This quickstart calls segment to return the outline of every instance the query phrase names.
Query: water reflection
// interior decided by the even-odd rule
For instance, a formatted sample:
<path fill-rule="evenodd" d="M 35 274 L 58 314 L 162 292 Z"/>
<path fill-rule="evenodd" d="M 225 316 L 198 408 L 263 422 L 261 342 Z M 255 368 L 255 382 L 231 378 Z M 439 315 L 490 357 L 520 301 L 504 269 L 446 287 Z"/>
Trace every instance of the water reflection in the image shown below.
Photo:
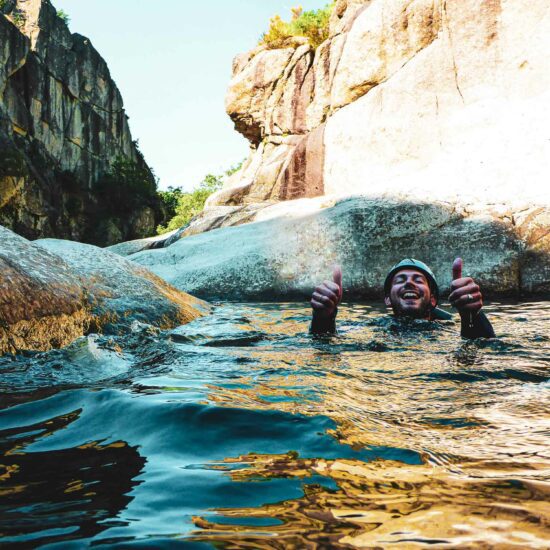
<path fill-rule="evenodd" d="M 43 452 L 27 452 L 26 448 L 39 439 L 49 437 L 78 419 L 81 411 L 77 410 L 64 415 L 22 428 L 7 429 L 0 432 L 0 447 L 2 456 L 0 466 L 0 534 L 4 543 L 13 543 L 33 540 L 42 544 L 62 538 L 66 541 L 95 535 L 111 527 L 124 524 L 113 519 L 131 502 L 130 491 L 140 483 L 134 480 L 141 471 L 145 462 L 136 449 L 121 441 L 105 444 L 95 441 L 77 447 Z"/>
<path fill-rule="evenodd" d="M 144 545 L 158 546 L 190 541 L 229 548 L 332 548 L 436 545 L 455 547 L 511 546 L 545 548 L 550 521 L 550 400 L 548 394 L 550 304 L 494 304 L 488 311 L 500 339 L 471 342 L 460 339 L 458 323 L 397 323 L 385 316 L 383 308 L 372 304 L 347 304 L 339 309 L 339 335 L 319 338 L 308 334 L 309 309 L 301 304 L 235 304 L 217 308 L 215 314 L 169 332 L 140 325 L 123 338 L 88 337 L 61 351 L 0 360 L 0 433 L 2 448 L 0 490 L 8 491 L 2 503 L 2 542 L 40 540 L 112 544 L 140 541 Z"/>

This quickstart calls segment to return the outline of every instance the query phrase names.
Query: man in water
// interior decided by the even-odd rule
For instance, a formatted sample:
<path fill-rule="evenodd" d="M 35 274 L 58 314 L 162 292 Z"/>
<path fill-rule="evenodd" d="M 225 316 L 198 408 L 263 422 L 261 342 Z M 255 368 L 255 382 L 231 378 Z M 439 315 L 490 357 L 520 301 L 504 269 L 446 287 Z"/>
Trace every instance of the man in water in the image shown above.
<path fill-rule="evenodd" d="M 437 307 L 439 299 L 439 289 L 434 274 L 428 266 L 420 261 L 408 258 L 393 266 L 386 278 L 384 286 L 386 305 L 392 308 L 394 316 L 401 318 L 423 319 L 427 320 L 450 319 L 450 315 Z M 450 302 L 459 312 L 461 319 L 461 336 L 466 338 L 495 337 L 494 331 L 488 319 L 481 310 L 483 303 L 482 295 L 479 287 L 471 277 L 462 277 L 462 259 L 458 258 L 453 262 Z M 342 272 L 340 266 L 335 266 L 333 274 L 333 281 L 326 281 L 316 287 L 311 299 L 313 314 L 310 332 L 315 334 L 335 332 L 337 308 L 342 298 Z"/>

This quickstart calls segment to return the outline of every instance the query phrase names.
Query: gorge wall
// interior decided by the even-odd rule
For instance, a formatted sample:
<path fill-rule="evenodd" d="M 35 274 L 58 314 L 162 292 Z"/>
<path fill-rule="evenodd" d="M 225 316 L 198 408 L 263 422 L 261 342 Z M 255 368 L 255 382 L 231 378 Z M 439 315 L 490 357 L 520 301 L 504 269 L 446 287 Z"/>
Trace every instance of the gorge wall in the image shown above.
<path fill-rule="evenodd" d="M 549 59 L 550 5 L 542 0 L 339 0 L 332 14 L 329 39 L 315 50 L 304 40 L 296 39 L 285 48 L 273 49 L 262 46 L 236 57 L 226 100 L 227 111 L 238 130 L 250 141 L 251 153 L 242 170 L 209 202 L 209 206 L 243 206 L 261 203 L 327 195 L 379 194 L 439 199 L 516 201 L 520 183 L 522 200 L 548 202 L 550 95 L 550 64 Z"/>
<path fill-rule="evenodd" d="M 121 94 L 111 77 L 106 63 L 86 37 L 70 32 L 65 22 L 48 0 L 1 0 L 0 5 L 0 224 L 13 230 L 27 238 L 58 237 L 105 245 L 124 240 L 150 235 L 163 217 L 155 191 L 155 180 L 131 136 Z M 113 168 L 117 161 L 130 170 L 133 177 L 131 182 L 119 182 Z"/>
<path fill-rule="evenodd" d="M 289 38 L 282 48 L 263 45 L 236 57 L 225 105 L 236 129 L 250 141 L 251 154 L 243 166 L 220 191 L 209 198 L 205 211 L 165 242 L 132 243 L 116 249 L 185 291 L 219 299 L 273 299 L 307 297 L 315 285 L 332 274 L 331 263 L 342 264 L 345 297 L 381 297 L 385 272 L 402 257 L 417 257 L 431 264 L 440 280 L 443 294 L 449 290 L 452 260 L 462 255 L 469 275 L 477 279 L 487 295 L 550 296 L 550 4 L 543 0 L 338 0 L 331 16 L 329 38 L 315 50 L 305 38 Z"/>

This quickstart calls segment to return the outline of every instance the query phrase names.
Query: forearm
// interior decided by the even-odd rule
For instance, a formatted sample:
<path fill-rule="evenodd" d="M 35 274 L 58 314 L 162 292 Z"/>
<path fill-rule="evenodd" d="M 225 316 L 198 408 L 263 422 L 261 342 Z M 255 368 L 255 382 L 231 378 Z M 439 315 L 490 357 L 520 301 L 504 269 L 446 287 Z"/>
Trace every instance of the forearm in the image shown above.
<path fill-rule="evenodd" d="M 336 332 L 336 324 L 337 308 L 332 315 L 327 317 L 318 314 L 314 311 L 310 327 L 310 333 L 315 334 L 321 334 L 332 333 L 332 334 Z"/>
<path fill-rule="evenodd" d="M 479 311 L 477 314 L 473 313 L 473 314 L 466 313 L 461 316 L 461 337 L 472 339 L 479 338 L 494 338 L 495 336 L 494 330 L 490 322 L 483 312 Z"/>

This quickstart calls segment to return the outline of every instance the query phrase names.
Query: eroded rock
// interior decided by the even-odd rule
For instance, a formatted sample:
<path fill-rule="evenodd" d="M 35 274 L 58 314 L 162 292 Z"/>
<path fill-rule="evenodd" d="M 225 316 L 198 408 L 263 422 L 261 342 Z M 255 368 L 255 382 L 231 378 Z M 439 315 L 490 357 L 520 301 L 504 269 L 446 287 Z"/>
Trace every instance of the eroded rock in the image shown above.
<path fill-rule="evenodd" d="M 0 226 L 0 354 L 17 351 L 22 349 L 45 350 L 66 345 L 86 332 L 92 319 L 85 293 L 79 278 L 65 262 L 58 256 L 35 246 L 27 240 Z"/>
<path fill-rule="evenodd" d="M 273 206 L 273 217 L 264 221 L 214 230 L 182 239 L 166 248 L 141 252 L 131 256 L 132 260 L 146 267 L 176 287 L 204 298 L 221 299 L 282 299 L 309 296 L 314 286 L 331 275 L 331 265 L 338 262 L 343 268 L 345 297 L 350 298 L 381 298 L 385 274 L 393 264 L 404 257 L 416 257 L 428 263 L 437 274 L 443 292 L 447 292 L 451 279 L 451 266 L 455 256 L 463 256 L 466 272 L 478 280 L 487 296 L 508 295 L 547 291 L 550 284 L 550 250 L 546 223 L 549 209 L 526 208 L 514 213 L 504 206 L 485 204 L 463 204 L 455 202 L 406 201 L 389 198 L 352 197 L 338 201 L 335 206 L 323 208 L 323 198 L 311 199 L 293 213 L 284 211 L 284 205 L 291 205 L 293 201 Z"/>
<path fill-rule="evenodd" d="M 459 200 L 510 203 L 517 209 L 518 182 L 522 182 L 522 199 L 544 206 L 550 205 L 550 193 L 547 183 L 550 172 L 550 142 L 546 137 L 550 121 L 550 74 L 548 70 L 550 23 L 550 9 L 546 0 L 497 2 L 444 0 L 338 0 L 331 19 L 330 36 L 316 51 L 306 54 L 312 58 L 305 78 L 298 69 L 299 51 L 255 49 L 250 55 L 240 55 L 228 93 L 228 112 L 236 124 L 236 128 L 251 140 L 251 157 L 240 172 L 208 204 L 214 206 L 249 204 L 253 202 L 288 200 L 311 196 L 311 187 L 303 184 L 303 170 L 291 168 L 300 165 L 305 134 L 316 132 L 323 124 L 323 153 L 317 161 L 318 187 L 323 195 L 388 194 L 406 199 Z M 260 69 L 269 57 L 271 71 Z M 300 96 L 299 81 L 309 92 Z"/>
<path fill-rule="evenodd" d="M 135 321 L 149 324 L 161 328 L 174 328 L 209 312 L 209 305 L 176 289 L 147 270 L 115 254 L 93 246 L 68 241 L 46 240 L 31 242 L 0 226 L 0 355 L 25 350 L 44 351 L 65 346 L 77 338 L 90 332 L 101 332 L 115 334 L 127 331 Z"/>
<path fill-rule="evenodd" d="M 62 257 L 74 273 L 78 275 L 86 292 L 94 320 L 93 329 L 105 332 L 124 332 L 133 321 L 146 323 L 162 328 L 172 328 L 186 323 L 208 312 L 210 307 L 204 302 L 176 289 L 146 269 L 116 254 L 92 245 L 53 239 L 42 239 L 34 242 L 35 246 Z"/>

